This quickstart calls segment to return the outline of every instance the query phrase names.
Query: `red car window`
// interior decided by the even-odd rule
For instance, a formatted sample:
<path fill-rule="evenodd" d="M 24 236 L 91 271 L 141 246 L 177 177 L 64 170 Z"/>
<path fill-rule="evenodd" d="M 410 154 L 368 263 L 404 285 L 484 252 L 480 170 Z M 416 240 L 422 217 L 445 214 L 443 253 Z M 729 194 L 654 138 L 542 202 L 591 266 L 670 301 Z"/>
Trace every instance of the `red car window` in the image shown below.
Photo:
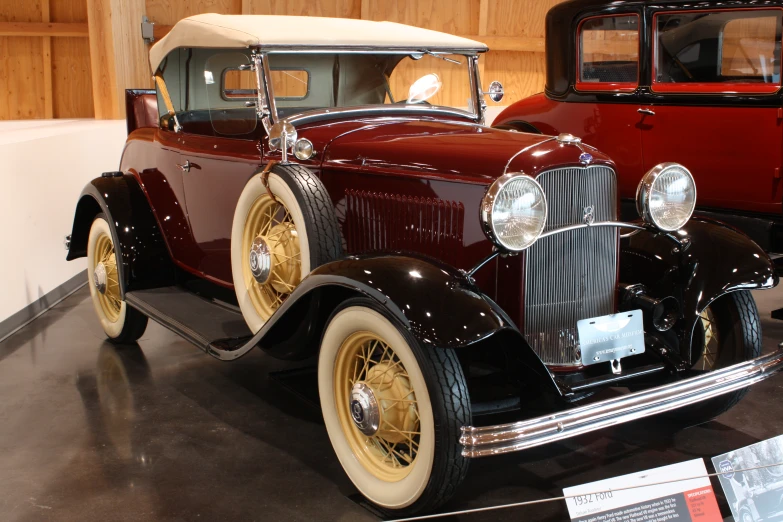
<path fill-rule="evenodd" d="M 634 14 L 588 18 L 581 23 L 578 30 L 578 76 L 575 89 L 582 91 L 632 91 L 638 86 L 639 56 L 639 17 Z"/>
<path fill-rule="evenodd" d="M 783 13 L 780 9 L 757 9 L 749 10 L 698 11 L 656 14 L 654 18 L 655 35 L 653 89 L 658 92 L 668 92 L 775 93 L 780 87 L 781 34 L 781 20 Z"/>

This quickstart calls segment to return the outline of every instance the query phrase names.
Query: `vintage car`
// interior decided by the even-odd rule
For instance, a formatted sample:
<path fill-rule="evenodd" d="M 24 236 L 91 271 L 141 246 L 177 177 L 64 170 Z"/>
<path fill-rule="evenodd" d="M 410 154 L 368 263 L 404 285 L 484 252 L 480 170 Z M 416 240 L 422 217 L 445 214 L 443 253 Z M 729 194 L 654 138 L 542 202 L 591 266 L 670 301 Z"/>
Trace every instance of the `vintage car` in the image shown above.
<path fill-rule="evenodd" d="M 94 309 L 108 338 L 117 344 L 137 341 L 151 317 L 221 361 L 235 360 L 257 346 L 276 358 L 317 361 L 317 383 L 326 429 L 340 463 L 356 487 L 373 503 L 397 515 L 431 511 L 451 497 L 465 476 L 470 458 L 521 450 L 659 412 L 706 420 L 735 404 L 748 385 L 769 376 L 783 365 L 783 351 L 762 356 L 758 314 L 749 290 L 775 287 L 778 281 L 768 255 L 744 235 L 726 226 L 691 217 L 697 188 L 685 166 L 664 162 L 648 172 L 638 190 L 644 221 L 619 223 L 614 162 L 572 135 L 544 136 L 489 128 L 482 123 L 485 103 L 476 65 L 484 44 L 449 35 L 392 23 L 335 19 L 207 14 L 183 19 L 149 51 L 157 90 L 127 92 L 128 138 L 118 171 L 104 173 L 86 186 L 77 204 L 67 259 L 86 257 Z M 581 400 L 611 386 L 629 387 L 633 393 L 584 405 Z M 501 98 L 502 88 L 495 83 L 488 97 Z"/>
<path fill-rule="evenodd" d="M 547 134 L 571 133 L 608 154 L 616 164 L 623 218 L 636 217 L 635 190 L 644 173 L 662 161 L 675 161 L 689 167 L 698 187 L 697 215 L 716 218 L 742 230 L 769 252 L 783 252 L 783 92 L 781 88 L 781 36 L 783 1 L 752 2 L 712 0 L 696 3 L 686 0 L 643 1 L 571 0 L 552 7 L 546 17 L 546 91 L 515 103 L 501 113 L 493 124 L 500 128 Z"/>

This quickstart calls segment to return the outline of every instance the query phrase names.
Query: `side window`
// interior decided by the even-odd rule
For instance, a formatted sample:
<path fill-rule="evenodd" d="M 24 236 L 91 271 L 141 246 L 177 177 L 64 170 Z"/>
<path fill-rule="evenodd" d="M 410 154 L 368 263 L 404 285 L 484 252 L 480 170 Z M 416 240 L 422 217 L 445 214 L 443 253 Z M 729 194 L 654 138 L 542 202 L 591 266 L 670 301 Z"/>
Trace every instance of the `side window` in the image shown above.
<path fill-rule="evenodd" d="M 308 71 L 304 69 L 271 69 L 271 80 L 275 90 L 275 98 L 277 102 L 288 102 L 304 100 L 307 97 L 310 90 L 310 75 Z"/>
<path fill-rule="evenodd" d="M 584 19 L 578 30 L 578 69 L 576 86 L 577 90 L 632 91 L 638 86 L 639 56 L 639 16 L 634 15 L 616 15 Z"/>
<path fill-rule="evenodd" d="M 710 12 L 682 12 L 674 14 L 659 14 L 654 17 L 655 39 L 653 89 L 660 92 L 731 92 L 766 93 L 776 92 L 780 84 L 781 34 L 781 9 L 759 9 L 755 10 L 729 10 Z"/>

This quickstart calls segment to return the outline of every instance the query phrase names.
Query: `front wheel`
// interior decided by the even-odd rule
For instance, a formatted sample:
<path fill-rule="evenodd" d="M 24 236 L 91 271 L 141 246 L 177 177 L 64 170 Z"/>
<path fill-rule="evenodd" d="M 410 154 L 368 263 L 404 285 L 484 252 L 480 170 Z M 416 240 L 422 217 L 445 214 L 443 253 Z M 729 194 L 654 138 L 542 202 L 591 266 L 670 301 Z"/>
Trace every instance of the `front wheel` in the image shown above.
<path fill-rule="evenodd" d="M 465 378 L 453 350 L 430 347 L 422 348 L 409 332 L 372 300 L 361 298 L 347 301 L 331 316 L 322 340 L 318 366 L 319 395 L 326 428 L 339 461 L 355 486 L 373 503 L 398 515 L 409 515 L 434 509 L 449 499 L 464 478 L 467 470 L 467 459 L 462 457 L 459 442 L 460 428 L 472 421 Z"/>
<path fill-rule="evenodd" d="M 694 331 L 692 349 L 693 371 L 712 371 L 753 359 L 761 355 L 762 341 L 760 320 L 754 299 L 749 291 L 736 291 L 720 297 L 701 312 Z M 691 425 L 699 424 L 708 421 L 729 410 L 741 400 L 749 389 L 743 388 L 690 406 L 669 412 L 669 418 Z"/>

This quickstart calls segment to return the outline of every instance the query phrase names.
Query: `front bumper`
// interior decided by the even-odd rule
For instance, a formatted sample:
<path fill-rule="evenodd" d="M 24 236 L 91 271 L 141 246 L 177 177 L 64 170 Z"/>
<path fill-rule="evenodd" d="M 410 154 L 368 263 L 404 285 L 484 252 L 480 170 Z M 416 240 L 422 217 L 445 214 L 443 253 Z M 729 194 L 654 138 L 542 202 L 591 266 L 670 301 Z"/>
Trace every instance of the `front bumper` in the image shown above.
<path fill-rule="evenodd" d="M 590 404 L 562 412 L 522 421 L 501 425 L 481 427 L 463 426 L 460 441 L 463 447 L 462 455 L 466 457 L 481 457 L 523 450 L 615 425 L 665 412 L 734 391 L 764 380 L 783 368 L 783 347 L 774 352 L 755 359 L 662 386 L 653 388 Z"/>

